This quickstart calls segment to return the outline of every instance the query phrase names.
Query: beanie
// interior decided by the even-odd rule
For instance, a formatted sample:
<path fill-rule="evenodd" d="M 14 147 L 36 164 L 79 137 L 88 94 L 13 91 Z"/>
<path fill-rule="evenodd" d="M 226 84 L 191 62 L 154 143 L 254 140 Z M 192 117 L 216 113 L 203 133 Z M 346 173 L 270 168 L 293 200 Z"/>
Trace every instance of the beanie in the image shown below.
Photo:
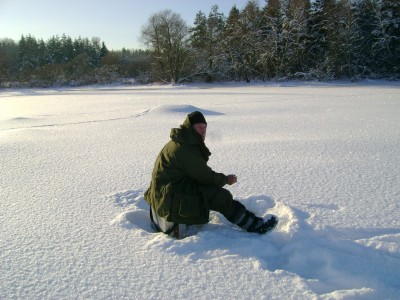
<path fill-rule="evenodd" d="M 202 113 L 198 111 L 194 111 L 188 115 L 191 125 L 194 125 L 200 123 L 207 124 L 207 123 Z"/>

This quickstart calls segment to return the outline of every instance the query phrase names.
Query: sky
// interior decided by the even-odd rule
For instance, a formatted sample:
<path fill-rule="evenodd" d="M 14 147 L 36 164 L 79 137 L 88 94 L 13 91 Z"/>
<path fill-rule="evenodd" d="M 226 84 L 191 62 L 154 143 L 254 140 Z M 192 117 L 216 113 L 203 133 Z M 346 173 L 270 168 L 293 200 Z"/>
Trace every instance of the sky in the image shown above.
<path fill-rule="evenodd" d="M 234 5 L 239 9 L 243 9 L 249 0 L 225 0 L 221 1 L 215 0 L 117 0 L 110 1 L 106 0 L 70 0 L 66 1 L 42 0 L 0 0 L 0 38 L 10 38 L 17 41 L 24 35 L 30 34 L 36 38 L 46 40 L 53 36 L 65 34 L 73 39 L 78 37 L 87 38 L 97 37 L 104 42 L 109 50 L 119 50 L 123 48 L 132 49 L 144 48 L 139 39 L 140 39 L 141 28 L 146 24 L 150 16 L 163 10 L 169 9 L 178 14 L 186 21 L 188 26 L 192 26 L 197 12 L 201 11 L 208 15 L 213 5 L 218 5 L 220 12 L 227 16 Z M 260 0 L 260 6 L 264 2 Z"/>

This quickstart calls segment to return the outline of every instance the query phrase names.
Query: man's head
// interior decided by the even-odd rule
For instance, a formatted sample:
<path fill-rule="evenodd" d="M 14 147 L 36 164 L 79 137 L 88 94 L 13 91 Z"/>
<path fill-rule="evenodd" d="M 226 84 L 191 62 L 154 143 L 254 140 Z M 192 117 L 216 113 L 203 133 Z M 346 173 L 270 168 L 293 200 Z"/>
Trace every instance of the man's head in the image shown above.
<path fill-rule="evenodd" d="M 188 115 L 189 119 L 190 122 L 193 128 L 203 139 L 204 142 L 206 135 L 207 123 L 202 113 L 198 111 L 194 111 Z"/>

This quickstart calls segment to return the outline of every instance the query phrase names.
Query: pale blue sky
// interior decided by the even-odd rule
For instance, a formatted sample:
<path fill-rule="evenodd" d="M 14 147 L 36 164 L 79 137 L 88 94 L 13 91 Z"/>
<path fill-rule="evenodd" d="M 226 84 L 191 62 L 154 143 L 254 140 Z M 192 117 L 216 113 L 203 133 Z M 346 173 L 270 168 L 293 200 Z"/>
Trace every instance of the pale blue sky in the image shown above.
<path fill-rule="evenodd" d="M 143 48 L 139 41 L 141 29 L 151 15 L 166 9 L 170 9 L 174 12 L 180 14 L 189 26 L 193 25 L 196 14 L 201 9 L 207 16 L 214 4 L 218 5 L 219 9 L 226 17 L 234 4 L 240 9 L 244 8 L 249 0 L 137 0 L 61 0 L 0 0 L 0 38 L 11 38 L 17 42 L 22 35 L 30 35 L 46 40 L 52 36 L 65 34 L 73 38 L 81 37 L 86 38 L 99 37 L 106 45 L 110 49 L 120 50 L 124 47 L 129 49 L 134 48 Z M 265 0 L 259 0 L 260 6 L 264 6 Z"/>

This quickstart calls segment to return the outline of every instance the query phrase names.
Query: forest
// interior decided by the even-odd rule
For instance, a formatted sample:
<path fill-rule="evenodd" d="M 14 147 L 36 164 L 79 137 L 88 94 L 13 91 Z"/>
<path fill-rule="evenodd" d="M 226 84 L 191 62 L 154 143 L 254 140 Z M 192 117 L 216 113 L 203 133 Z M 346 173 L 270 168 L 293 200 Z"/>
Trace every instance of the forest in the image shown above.
<path fill-rule="evenodd" d="M 125 49 L 109 51 L 99 37 L 73 39 L 65 34 L 54 36 L 45 41 L 29 34 L 21 36 L 19 42 L 5 37 L 0 40 L 0 87 L 28 87 L 73 86 L 119 82 L 140 83 L 179 83 L 187 81 L 216 82 L 220 81 L 301 80 L 332 80 L 344 78 L 352 80 L 384 78 L 397 81 L 400 77 L 400 0 L 267 0 L 261 5 L 256 1 L 249 1 L 241 11 L 234 5 L 227 16 L 219 12 L 217 5 L 212 6 L 207 14 L 201 10 L 194 17 L 193 24 L 189 26 L 180 15 L 169 10 L 164 10 L 149 17 L 141 32 L 142 49 Z"/>

